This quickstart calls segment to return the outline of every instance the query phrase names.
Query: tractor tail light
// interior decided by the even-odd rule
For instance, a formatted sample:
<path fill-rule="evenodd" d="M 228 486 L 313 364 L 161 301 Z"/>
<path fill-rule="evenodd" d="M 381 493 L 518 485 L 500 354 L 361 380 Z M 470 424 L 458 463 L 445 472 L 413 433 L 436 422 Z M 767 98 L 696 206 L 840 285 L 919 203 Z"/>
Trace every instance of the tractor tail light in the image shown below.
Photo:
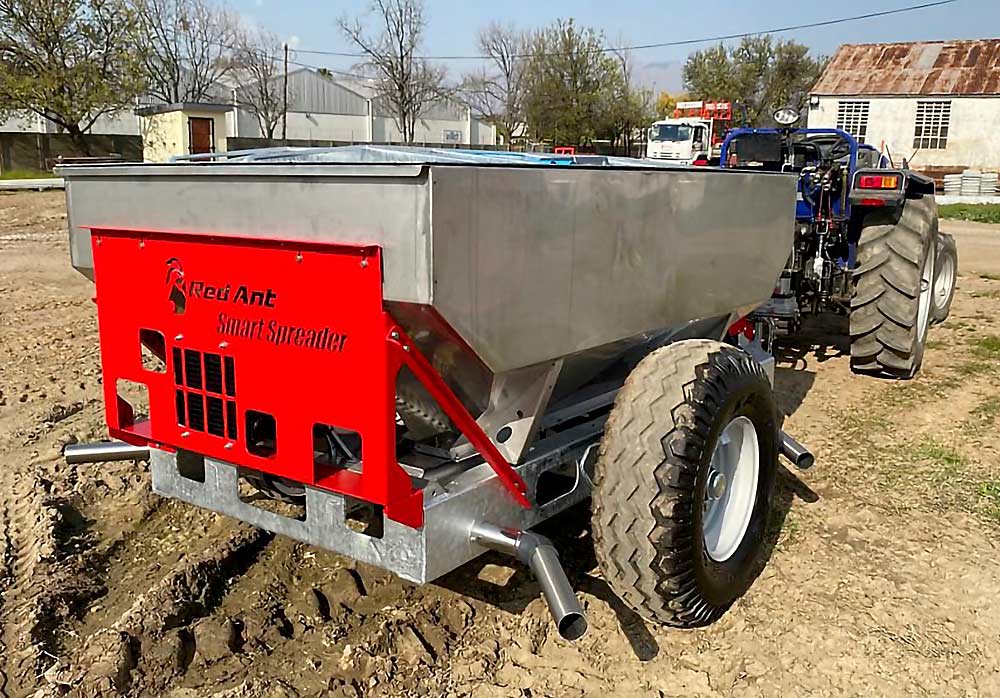
<path fill-rule="evenodd" d="M 862 189 L 887 190 L 894 190 L 899 188 L 900 179 L 899 175 L 863 175 L 858 178 L 858 187 Z"/>

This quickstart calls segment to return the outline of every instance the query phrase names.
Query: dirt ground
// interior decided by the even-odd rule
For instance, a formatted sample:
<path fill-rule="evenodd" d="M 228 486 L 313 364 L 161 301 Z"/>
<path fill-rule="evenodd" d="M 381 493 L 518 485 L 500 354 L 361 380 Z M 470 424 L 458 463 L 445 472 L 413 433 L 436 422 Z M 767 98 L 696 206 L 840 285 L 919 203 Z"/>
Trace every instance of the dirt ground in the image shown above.
<path fill-rule="evenodd" d="M 701 631 L 668 630 L 647 624 L 614 599 L 596 569 L 583 506 L 543 529 L 556 540 L 590 616 L 590 634 L 574 645 L 558 638 L 530 575 L 498 556 L 482 558 L 431 586 L 415 587 L 388 574 L 151 494 L 145 464 L 64 465 L 59 456 L 63 444 L 104 438 L 98 349 L 91 284 L 69 267 L 62 193 L 22 193 L 0 197 L 0 695 L 292 697 L 319 696 L 772 696 L 1000 696 L 1000 461 L 997 450 L 1000 429 L 1000 227 L 944 223 L 957 236 L 962 271 L 951 318 L 933 329 L 924 369 L 916 380 L 896 383 L 852 376 L 836 324 L 813 327 L 802 342 L 782 352 L 776 383 L 788 430 L 817 452 L 817 466 L 806 474 L 783 472 L 771 560 L 751 591 L 718 624 Z"/>

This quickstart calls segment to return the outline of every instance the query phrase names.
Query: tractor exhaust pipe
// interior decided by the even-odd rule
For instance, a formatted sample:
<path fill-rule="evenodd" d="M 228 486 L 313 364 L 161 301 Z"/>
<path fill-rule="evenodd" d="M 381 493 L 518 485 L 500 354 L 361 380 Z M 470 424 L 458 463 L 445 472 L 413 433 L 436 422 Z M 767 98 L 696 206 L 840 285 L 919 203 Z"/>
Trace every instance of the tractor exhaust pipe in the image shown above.
<path fill-rule="evenodd" d="M 136 446 L 122 442 L 73 443 L 64 447 L 63 454 L 67 464 L 83 464 L 116 461 L 136 461 L 149 459 L 149 448 L 144 446 Z"/>
<path fill-rule="evenodd" d="M 560 562 L 555 548 L 548 538 L 531 532 L 514 529 L 502 529 L 491 524 L 479 522 L 474 525 L 469 540 L 479 545 L 514 557 L 529 566 L 540 585 L 551 614 L 557 626 L 560 636 L 569 641 L 580 639 L 587 632 L 588 624 L 582 608 Z"/>
<path fill-rule="evenodd" d="M 802 470 L 806 470 L 810 468 L 814 465 L 815 457 L 809 450 L 793 438 L 783 431 L 779 431 L 779 436 L 780 440 L 779 451 L 788 461 L 798 469 Z"/>

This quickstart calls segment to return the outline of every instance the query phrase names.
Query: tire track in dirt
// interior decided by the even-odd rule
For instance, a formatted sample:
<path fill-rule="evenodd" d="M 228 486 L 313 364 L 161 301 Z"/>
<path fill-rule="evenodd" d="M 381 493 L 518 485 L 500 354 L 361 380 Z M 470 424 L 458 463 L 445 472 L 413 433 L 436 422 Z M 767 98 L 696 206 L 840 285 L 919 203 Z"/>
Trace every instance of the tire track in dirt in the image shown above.
<path fill-rule="evenodd" d="M 4 600 L 8 598 L 8 589 L 11 581 L 12 555 L 12 547 L 11 534 L 7 508 L 5 500 L 0 499 L 0 698 L 10 698 L 7 691 L 8 683 L 6 669 L 3 658 L 7 656 L 7 651 L 3 628 L 3 608 Z M 5 477 L 0 474 L 0 498 L 7 490 Z"/>
<path fill-rule="evenodd" d="M 188 625 L 196 619 L 208 615 L 221 601 L 233 583 L 255 564 L 261 552 L 272 539 L 272 534 L 240 523 L 229 530 L 222 540 L 212 542 L 200 553 L 184 556 L 146 590 L 135 594 L 132 602 L 113 622 L 93 632 L 80 643 L 78 655 L 61 664 L 57 670 L 46 677 L 51 685 L 65 687 L 85 687 L 89 696 L 118 696 L 134 688 L 133 684 L 142 677 L 134 675 L 142 658 L 142 649 L 150 646 L 171 629 Z"/>
<path fill-rule="evenodd" d="M 0 515 L 2 526 L 4 577 L 2 607 L 0 611 L 0 642 L 3 652 L 0 662 L 0 692 L 7 698 L 16 698 L 31 688 L 40 669 L 38 648 L 40 623 L 44 601 L 46 568 L 56 553 L 55 530 L 56 512 L 46 505 L 42 488 L 35 477 L 2 468 L 0 472 Z"/>

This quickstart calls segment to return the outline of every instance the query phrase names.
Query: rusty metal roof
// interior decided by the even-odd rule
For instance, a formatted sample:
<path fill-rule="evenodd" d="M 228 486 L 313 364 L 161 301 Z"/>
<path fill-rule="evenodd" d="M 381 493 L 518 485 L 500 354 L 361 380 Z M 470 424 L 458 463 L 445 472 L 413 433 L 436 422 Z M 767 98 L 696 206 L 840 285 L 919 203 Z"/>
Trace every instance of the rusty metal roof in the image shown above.
<path fill-rule="evenodd" d="M 1000 39 L 846 45 L 840 47 L 812 91 L 816 95 L 850 96 L 861 95 L 1000 95 Z"/>

